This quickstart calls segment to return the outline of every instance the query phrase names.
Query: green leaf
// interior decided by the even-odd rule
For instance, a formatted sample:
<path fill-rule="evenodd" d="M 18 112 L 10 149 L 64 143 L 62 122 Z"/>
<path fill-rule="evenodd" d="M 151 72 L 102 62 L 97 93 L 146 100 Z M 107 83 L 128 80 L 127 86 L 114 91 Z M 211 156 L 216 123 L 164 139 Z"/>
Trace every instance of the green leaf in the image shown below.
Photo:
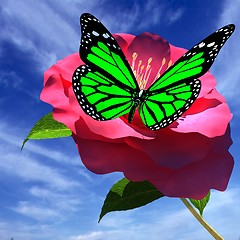
<path fill-rule="evenodd" d="M 21 149 L 22 150 L 26 142 L 30 139 L 35 140 L 44 139 L 59 138 L 64 137 L 68 137 L 72 135 L 72 132 L 68 127 L 61 123 L 57 121 L 53 118 L 52 113 L 49 113 L 46 115 L 37 122 L 32 129 L 26 138 L 23 142 Z"/>
<path fill-rule="evenodd" d="M 109 212 L 116 211 L 127 210 L 137 208 L 145 205 L 155 200 L 164 196 L 159 190 L 150 183 L 147 181 L 136 182 L 132 182 L 125 178 L 123 178 L 115 184 L 112 187 L 107 195 L 102 208 L 98 223 L 101 220 L 103 216 Z"/>
<path fill-rule="evenodd" d="M 203 215 L 203 211 L 210 199 L 210 191 L 204 198 L 200 200 L 196 200 L 192 199 L 189 198 L 190 202 L 198 209 L 201 216 Z"/>

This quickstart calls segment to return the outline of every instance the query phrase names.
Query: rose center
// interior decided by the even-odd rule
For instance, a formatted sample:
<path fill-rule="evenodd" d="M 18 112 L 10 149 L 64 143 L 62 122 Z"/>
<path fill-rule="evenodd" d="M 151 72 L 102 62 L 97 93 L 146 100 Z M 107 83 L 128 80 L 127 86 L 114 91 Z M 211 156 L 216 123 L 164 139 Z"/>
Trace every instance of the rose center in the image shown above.
<path fill-rule="evenodd" d="M 131 67 L 140 89 L 145 89 L 146 85 L 152 70 L 152 66 L 151 63 L 153 60 L 152 56 L 148 59 L 146 67 L 144 65 L 142 60 L 137 60 L 138 56 L 138 53 L 136 52 L 135 51 L 132 55 L 132 62 Z M 153 82 L 157 80 L 161 75 L 160 73 L 164 65 L 167 65 L 165 72 L 172 64 L 172 61 L 166 62 L 166 58 L 163 58 L 160 66 L 155 77 L 154 76 Z"/>

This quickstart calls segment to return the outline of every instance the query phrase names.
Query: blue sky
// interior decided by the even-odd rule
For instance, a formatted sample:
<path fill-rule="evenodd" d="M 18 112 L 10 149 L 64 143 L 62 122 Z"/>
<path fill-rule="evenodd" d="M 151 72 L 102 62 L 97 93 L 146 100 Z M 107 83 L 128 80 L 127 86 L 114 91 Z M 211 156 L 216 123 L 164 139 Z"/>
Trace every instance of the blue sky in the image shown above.
<path fill-rule="evenodd" d="M 212 190 L 212 199 L 205 212 L 205 219 L 228 240 L 239 239 L 240 199 L 240 167 L 239 162 L 240 120 L 239 99 L 240 65 L 239 42 L 240 4 L 239 0 L 208 1 L 204 0 L 163 1 L 151 0 L 112 1 L 108 0 L 91 1 L 71 0 L 44 0 L 40 1 L 28 0 L 1 0 L 0 7 L 0 161 L 0 239 L 33 240 L 55 239 L 60 240 L 116 240 L 125 239 L 140 240 L 175 239 L 190 240 L 211 239 L 179 200 L 166 198 L 148 205 L 142 208 L 130 211 L 109 213 L 98 225 L 97 221 L 104 198 L 112 184 L 122 178 L 122 174 L 116 173 L 105 175 L 96 175 L 85 169 L 80 160 L 73 140 L 69 138 L 44 141 L 29 141 L 24 150 L 20 152 L 22 142 L 36 121 L 51 110 L 51 106 L 40 101 L 39 96 L 43 83 L 43 72 L 58 60 L 78 50 L 80 38 L 79 17 L 84 12 L 91 13 L 100 19 L 112 33 L 121 32 L 139 34 L 145 31 L 156 33 L 166 38 L 171 44 L 188 49 L 217 29 L 229 23 L 236 23 L 236 31 L 221 51 L 211 70 L 218 82 L 218 90 L 225 96 L 234 116 L 231 124 L 233 144 L 230 150 L 235 159 L 235 165 L 227 191 L 223 193 Z"/>

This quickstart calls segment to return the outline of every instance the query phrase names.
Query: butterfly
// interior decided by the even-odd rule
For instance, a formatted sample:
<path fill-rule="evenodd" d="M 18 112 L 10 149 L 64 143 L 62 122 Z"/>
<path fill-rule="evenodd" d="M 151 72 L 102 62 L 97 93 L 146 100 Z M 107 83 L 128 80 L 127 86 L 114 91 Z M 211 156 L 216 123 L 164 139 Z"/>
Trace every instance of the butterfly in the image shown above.
<path fill-rule="evenodd" d="M 82 35 L 80 46 L 80 56 L 85 64 L 78 67 L 73 74 L 72 81 L 73 89 L 77 99 L 84 112 L 96 120 L 103 121 L 117 118 L 128 113 L 128 123 L 132 122 L 134 114 L 137 108 L 144 124 L 151 130 L 157 130 L 166 127 L 178 119 L 193 103 L 199 95 L 201 87 L 201 81 L 196 78 L 200 77 L 208 71 L 222 47 L 233 32 L 236 27 L 232 24 L 226 25 L 215 32 L 197 44 L 181 57 L 171 66 L 147 89 L 141 89 L 138 84 L 134 74 L 125 56 L 114 37 L 98 19 L 89 13 L 83 13 L 80 18 L 80 22 Z"/>

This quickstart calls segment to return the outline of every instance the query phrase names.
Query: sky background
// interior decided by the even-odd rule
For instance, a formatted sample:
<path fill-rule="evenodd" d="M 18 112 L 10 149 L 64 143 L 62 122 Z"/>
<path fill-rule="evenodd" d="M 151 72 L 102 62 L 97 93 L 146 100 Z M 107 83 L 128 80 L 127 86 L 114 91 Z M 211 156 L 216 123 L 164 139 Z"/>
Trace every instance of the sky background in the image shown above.
<path fill-rule="evenodd" d="M 122 239 L 143 240 L 169 240 L 173 239 L 192 240 L 212 239 L 209 235 L 193 217 L 179 199 L 164 198 L 139 209 L 123 212 L 108 213 L 99 224 L 97 222 L 101 207 L 109 188 L 123 176 L 120 172 L 106 175 L 96 175 L 88 171 L 81 163 L 75 144 L 71 138 L 40 141 L 28 141 L 22 153 L 20 150 L 22 142 L 34 124 L 43 116 L 52 110 L 51 106 L 40 101 L 39 96 L 42 89 L 44 71 L 57 61 L 78 50 L 80 38 L 79 17 L 83 12 L 88 12 L 96 16 L 113 33 L 125 32 L 138 35 L 146 31 L 158 34 L 167 39 L 171 44 L 188 49 L 219 28 L 233 22 L 236 26 L 236 31 L 223 48 L 211 69 L 218 82 L 217 88 L 227 100 L 233 114 L 231 125 L 233 144 L 230 149 L 235 160 L 235 164 L 228 188 L 224 193 L 213 191 L 210 203 L 205 211 L 204 218 L 227 240 L 240 240 L 240 166 L 239 162 L 240 136 L 240 100 L 239 96 L 240 68 L 240 0 L 198 0 L 194 1 L 186 0 L 179 1 L 137 0 L 120 1 L 100 0 L 96 1 L 66 0 L 44 0 L 40 1 L 28 0 L 1 0 L 0 5 L 0 196 L 0 240 L 7 240 L 43 240 L 49 239 L 60 240 L 118 240 Z"/>

